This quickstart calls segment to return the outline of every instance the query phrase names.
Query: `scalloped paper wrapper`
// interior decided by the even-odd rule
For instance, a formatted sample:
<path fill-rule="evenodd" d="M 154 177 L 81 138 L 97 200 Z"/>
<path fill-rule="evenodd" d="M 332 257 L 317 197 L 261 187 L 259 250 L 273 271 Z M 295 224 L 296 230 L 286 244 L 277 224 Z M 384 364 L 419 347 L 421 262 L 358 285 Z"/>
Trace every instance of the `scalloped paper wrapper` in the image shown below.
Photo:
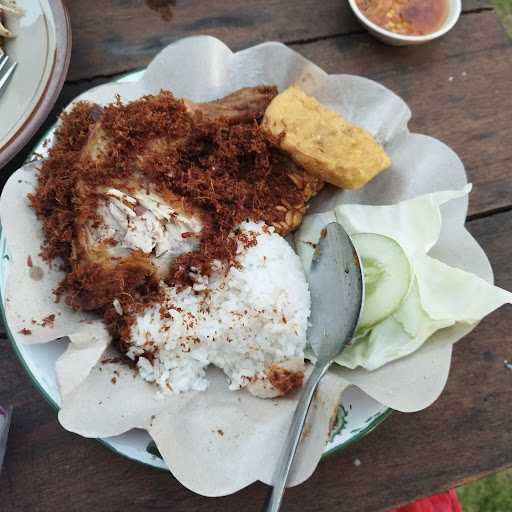
<path fill-rule="evenodd" d="M 52 291 L 63 277 L 56 265 L 52 269 L 38 257 L 42 236 L 39 224 L 25 197 L 37 182 L 37 163 L 17 170 L 5 186 L 0 203 L 0 216 L 12 258 L 6 289 L 6 317 L 12 332 L 32 331 L 25 337 L 27 343 L 42 343 L 67 335 L 70 340 L 67 350 L 56 363 L 62 399 L 59 421 L 67 429 L 87 437 L 113 436 L 134 428 L 147 429 L 174 476 L 189 489 L 206 496 L 219 496 L 232 493 L 258 480 L 269 484 L 297 402 L 297 395 L 271 400 L 257 399 L 245 391 L 229 392 L 225 377 L 216 369 L 209 370 L 210 386 L 207 391 L 161 397 L 154 386 L 143 381 L 129 368 L 112 360 L 109 337 L 101 322 L 89 315 L 73 312 L 62 303 L 55 303 Z M 328 186 L 314 199 L 310 212 L 326 211 L 341 203 L 391 204 L 423 194 L 443 190 L 460 190 L 468 183 L 462 162 L 451 149 L 431 137 L 409 133 L 407 125 L 411 112 L 402 100 L 383 86 L 364 78 L 346 75 L 329 75 L 303 57 L 279 43 L 267 43 L 235 53 L 218 40 L 210 37 L 193 37 L 176 42 L 158 53 L 139 82 L 108 84 L 94 88 L 77 98 L 103 104 L 113 101 L 118 93 L 125 102 L 169 88 L 176 96 L 198 101 L 217 99 L 242 87 L 265 83 L 276 84 L 281 90 L 294 83 L 354 123 L 367 129 L 381 142 L 394 164 L 360 191 L 343 191 Z M 469 332 L 475 325 L 457 325 L 438 332 L 415 353 L 374 371 L 332 369 L 322 382 L 312 407 L 289 484 L 298 484 L 309 477 L 317 465 L 328 437 L 330 422 L 344 389 L 352 383 L 385 405 L 404 412 L 418 411 L 430 405 L 440 394 L 448 377 L 453 343 Z M 467 196 L 443 205 L 443 225 L 440 239 L 431 254 L 446 263 L 474 273 L 492 284 L 492 271 L 485 253 L 464 227 L 467 210 Z M 55 315 L 53 325 L 43 322 L 50 315 Z"/>

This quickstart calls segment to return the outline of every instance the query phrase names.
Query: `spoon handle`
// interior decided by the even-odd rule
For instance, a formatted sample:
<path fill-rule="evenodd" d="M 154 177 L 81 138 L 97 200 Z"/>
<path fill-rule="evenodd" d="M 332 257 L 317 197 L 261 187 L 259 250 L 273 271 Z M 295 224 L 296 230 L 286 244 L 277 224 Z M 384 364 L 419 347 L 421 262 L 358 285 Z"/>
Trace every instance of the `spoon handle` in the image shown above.
<path fill-rule="evenodd" d="M 274 475 L 272 491 L 267 503 L 267 512 L 276 512 L 279 510 L 289 474 L 305 423 L 310 405 L 316 389 L 321 379 L 331 364 L 331 361 L 317 361 L 303 391 L 295 411 L 290 427 L 287 438 L 287 442 L 283 450 L 277 467 Z"/>

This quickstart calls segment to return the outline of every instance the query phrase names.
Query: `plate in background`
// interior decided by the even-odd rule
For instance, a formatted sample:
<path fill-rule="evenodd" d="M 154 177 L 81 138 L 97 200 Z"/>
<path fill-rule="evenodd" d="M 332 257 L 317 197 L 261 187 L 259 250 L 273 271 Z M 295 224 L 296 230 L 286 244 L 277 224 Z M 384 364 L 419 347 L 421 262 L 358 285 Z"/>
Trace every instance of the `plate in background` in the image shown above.
<path fill-rule="evenodd" d="M 26 13 L 21 17 L 6 15 L 5 25 L 16 34 L 15 38 L 7 41 L 4 48 L 5 52 L 16 60 L 18 65 L 6 89 L 0 98 L 0 170 L 23 148 L 48 116 L 62 88 L 69 64 L 71 49 L 71 29 L 68 15 L 62 0 L 18 0 L 18 4 Z"/>

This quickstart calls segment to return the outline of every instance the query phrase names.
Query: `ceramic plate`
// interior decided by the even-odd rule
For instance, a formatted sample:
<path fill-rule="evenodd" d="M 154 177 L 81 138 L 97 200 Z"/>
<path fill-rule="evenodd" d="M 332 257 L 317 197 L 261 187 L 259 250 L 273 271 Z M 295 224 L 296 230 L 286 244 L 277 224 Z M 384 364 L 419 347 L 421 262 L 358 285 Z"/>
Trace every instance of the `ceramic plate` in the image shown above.
<path fill-rule="evenodd" d="M 18 0 L 18 4 L 24 9 L 25 13 L 23 17 L 6 16 L 6 24 L 17 36 L 13 39 L 6 42 L 4 50 L 8 55 L 15 59 L 18 65 L 5 91 L 0 97 L 0 169 L 19 152 L 47 117 L 62 88 L 68 68 L 71 48 L 71 31 L 68 17 L 63 3 L 59 0 Z"/>
<path fill-rule="evenodd" d="M 23 345 L 20 335 L 10 332 L 5 320 L 3 305 L 6 276 L 9 270 L 9 256 L 3 232 L 0 236 L 0 289 L 2 296 L 2 315 L 9 339 L 24 368 L 36 387 L 56 411 L 60 404 L 60 398 L 55 369 L 55 361 L 66 350 L 67 342 L 63 340 L 39 345 Z M 337 421 L 324 452 L 324 456 L 332 455 L 368 434 L 387 418 L 392 411 L 368 396 L 357 387 L 351 387 L 344 393 L 342 401 L 338 409 Z M 124 434 L 99 440 L 105 445 L 115 452 L 128 458 L 159 469 L 167 469 L 165 462 L 160 458 L 154 444 L 146 431 L 132 430 Z M 34 149 L 33 153 L 45 154 L 44 141 L 52 138 L 55 127 L 53 127 Z M 117 81 L 134 81 L 139 79 L 145 71 L 138 71 L 124 76 Z"/>

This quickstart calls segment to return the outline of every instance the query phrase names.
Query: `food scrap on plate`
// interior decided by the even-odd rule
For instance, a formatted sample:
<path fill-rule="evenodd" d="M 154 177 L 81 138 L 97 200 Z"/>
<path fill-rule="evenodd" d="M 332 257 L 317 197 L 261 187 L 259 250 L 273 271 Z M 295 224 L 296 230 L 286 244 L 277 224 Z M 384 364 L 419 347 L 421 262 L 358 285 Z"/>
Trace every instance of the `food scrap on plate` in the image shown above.
<path fill-rule="evenodd" d="M 0 55 L 3 54 L 2 43 L 2 37 L 7 39 L 15 37 L 15 34 L 5 26 L 5 15 L 10 14 L 17 16 L 23 15 L 23 10 L 16 4 L 15 0 L 0 0 Z"/>

